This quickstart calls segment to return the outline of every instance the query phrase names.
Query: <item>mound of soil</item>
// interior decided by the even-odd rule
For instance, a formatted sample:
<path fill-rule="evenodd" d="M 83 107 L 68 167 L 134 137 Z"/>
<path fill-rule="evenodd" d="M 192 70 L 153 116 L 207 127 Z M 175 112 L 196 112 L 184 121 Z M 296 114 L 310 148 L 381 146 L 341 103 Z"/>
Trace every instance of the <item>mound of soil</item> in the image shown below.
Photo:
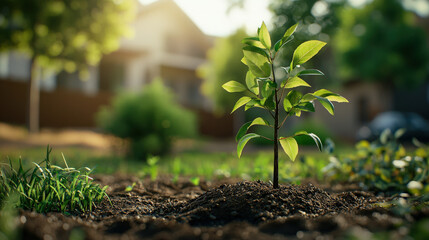
<path fill-rule="evenodd" d="M 412 215 L 407 218 L 396 216 L 388 210 L 378 207 L 374 203 L 386 201 L 384 197 L 376 197 L 371 192 L 355 191 L 336 192 L 329 189 L 322 189 L 307 183 L 299 186 L 283 185 L 278 189 L 273 189 L 270 184 L 261 182 L 238 182 L 233 179 L 214 182 L 202 182 L 197 187 L 184 178 L 175 183 L 165 179 L 153 182 L 148 179 L 142 181 L 137 178 L 125 176 L 98 176 L 99 182 L 104 185 L 110 185 L 108 191 L 112 204 L 107 201 L 102 202 L 92 213 L 78 216 L 68 216 L 58 213 L 39 214 L 28 211 L 21 211 L 18 217 L 24 239 L 97 239 L 252 239 L 314 239 L 320 236 L 326 239 L 334 239 L 348 235 L 373 234 L 370 232 L 387 230 L 392 231 L 400 238 L 404 237 L 408 232 L 397 227 L 429 215 L 422 211 L 414 220 Z M 126 192 L 124 188 L 135 183 L 132 191 Z"/>
<path fill-rule="evenodd" d="M 178 217 L 181 221 L 190 223 L 192 225 L 222 225 L 234 221 L 245 221 L 254 224 L 281 217 L 285 217 L 297 214 L 310 217 L 315 217 L 324 215 L 328 213 L 333 214 L 338 212 L 349 211 L 361 208 L 367 204 L 367 199 L 363 198 L 358 198 L 354 193 L 350 192 L 339 194 L 330 194 L 325 191 L 310 184 L 298 186 L 288 185 L 283 185 L 274 190 L 271 184 L 259 181 L 253 182 L 246 181 L 233 184 L 224 184 L 205 193 L 196 198 L 177 205 L 167 209 L 167 213 Z"/>

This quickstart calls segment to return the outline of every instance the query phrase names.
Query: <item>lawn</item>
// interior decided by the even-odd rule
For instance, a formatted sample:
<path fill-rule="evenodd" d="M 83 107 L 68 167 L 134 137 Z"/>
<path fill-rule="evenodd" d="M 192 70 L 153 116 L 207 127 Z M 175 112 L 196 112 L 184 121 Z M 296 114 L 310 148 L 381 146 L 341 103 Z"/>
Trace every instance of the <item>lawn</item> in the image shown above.
<path fill-rule="evenodd" d="M 238 158 L 235 152 L 204 152 L 197 149 L 190 149 L 176 154 L 157 157 L 156 169 L 158 175 L 169 175 L 173 176 L 177 175 L 191 177 L 197 176 L 208 180 L 229 177 L 240 178 L 248 180 L 253 180 L 260 179 L 266 181 L 271 180 L 272 170 L 272 151 L 265 147 L 261 150 L 243 154 L 242 158 Z M 117 154 L 90 148 L 68 147 L 54 148 L 51 154 L 51 162 L 55 165 L 64 166 L 64 157 L 70 166 L 86 166 L 92 169 L 94 174 L 133 174 L 142 177 L 150 174 L 148 161 L 129 158 L 122 154 Z M 295 162 L 291 162 L 284 153 L 280 153 L 280 177 L 283 182 L 296 182 L 300 179 L 312 177 L 320 181 L 324 180 L 321 170 L 328 162 L 329 154 L 316 151 L 314 149 L 305 147 L 299 157 Z M 27 148 L 3 149 L 0 152 L 1 163 L 7 164 L 9 160 L 16 162 L 21 158 L 25 169 L 34 166 L 33 162 L 38 163 L 45 159 L 46 147 L 25 147 Z M 343 152 L 349 151 L 350 147 L 345 147 Z"/>

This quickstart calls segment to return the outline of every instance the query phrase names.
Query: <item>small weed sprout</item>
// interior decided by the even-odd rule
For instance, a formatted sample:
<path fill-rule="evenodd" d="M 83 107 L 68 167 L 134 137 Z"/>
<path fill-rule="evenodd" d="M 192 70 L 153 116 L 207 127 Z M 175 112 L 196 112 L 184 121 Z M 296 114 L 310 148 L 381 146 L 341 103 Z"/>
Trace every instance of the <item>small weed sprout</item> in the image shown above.
<path fill-rule="evenodd" d="M 232 112 L 245 105 L 245 110 L 256 107 L 267 110 L 274 120 L 274 124 L 271 124 L 266 120 L 260 117 L 246 123 L 239 129 L 236 138 L 238 142 L 237 149 L 237 153 L 240 158 L 243 149 L 249 140 L 256 138 L 265 138 L 274 141 L 274 158 L 273 187 L 278 189 L 278 149 L 279 143 L 290 159 L 294 161 L 298 153 L 298 144 L 294 137 L 301 135 L 306 135 L 312 138 L 321 152 L 323 144 L 317 135 L 303 131 L 298 132 L 291 136 L 284 137 L 279 135 L 279 130 L 285 125 L 286 121 L 289 116 L 300 116 L 302 111 L 311 112 L 315 112 L 314 101 L 319 101 L 324 108 L 332 115 L 334 114 L 334 107 L 332 102 L 349 102 L 343 97 L 325 89 L 318 90 L 314 92 L 304 94 L 294 88 L 311 86 L 300 77 L 311 75 L 323 75 L 322 72 L 316 69 L 305 69 L 302 65 L 318 53 L 326 44 L 320 41 L 314 40 L 304 42 L 296 48 L 289 66 L 281 67 L 285 72 L 287 76 L 283 79 L 277 79 L 275 75 L 275 70 L 274 63 L 280 49 L 293 39 L 293 35 L 298 25 L 296 24 L 288 29 L 285 33 L 282 38 L 272 45 L 271 38 L 264 22 L 258 30 L 258 37 L 245 38 L 242 42 L 246 45 L 243 48 L 243 55 L 242 62 L 249 67 L 245 80 L 246 86 L 236 81 L 230 81 L 221 86 L 227 91 L 232 93 L 237 92 L 245 92 L 245 95 L 238 100 L 233 108 Z M 274 139 L 270 139 L 264 136 L 254 133 L 247 133 L 248 129 L 255 125 L 260 125 L 273 128 L 274 135 Z M 280 111 L 285 111 L 285 117 L 280 120 Z"/>
<path fill-rule="evenodd" d="M 200 178 L 198 177 L 192 177 L 188 180 L 195 186 L 198 186 L 200 183 Z"/>
<path fill-rule="evenodd" d="M 152 181 L 155 181 L 158 175 L 158 165 L 160 158 L 159 156 L 150 156 L 147 160 L 147 166 L 144 167 L 142 171 L 143 171 L 143 175 L 149 175 Z"/>
<path fill-rule="evenodd" d="M 124 190 L 126 192 L 131 192 L 135 186 L 136 184 L 136 182 L 133 182 L 132 185 L 128 185 Z"/>

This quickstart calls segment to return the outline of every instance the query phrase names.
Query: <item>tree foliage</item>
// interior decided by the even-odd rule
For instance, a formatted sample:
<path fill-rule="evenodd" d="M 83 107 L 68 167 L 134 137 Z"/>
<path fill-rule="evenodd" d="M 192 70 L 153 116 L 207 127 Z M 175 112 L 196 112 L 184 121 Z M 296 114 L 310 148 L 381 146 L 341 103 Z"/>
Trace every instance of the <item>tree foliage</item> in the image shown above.
<path fill-rule="evenodd" d="M 247 36 L 244 30 L 240 29 L 234 34 L 225 38 L 220 38 L 216 40 L 213 48 L 209 50 L 207 58 L 208 58 L 207 63 L 199 67 L 198 72 L 199 76 L 203 79 L 203 85 L 202 87 L 203 93 L 213 100 L 216 110 L 220 111 L 224 111 L 227 109 L 231 109 L 240 96 L 236 94 L 228 94 L 220 87 L 225 83 L 231 79 L 235 79 L 244 85 L 244 81 L 246 74 L 246 66 L 240 63 L 242 57 L 241 46 L 241 39 Z"/>
<path fill-rule="evenodd" d="M 346 4 L 345 0 L 331 1 L 327 0 L 273 0 L 271 2 L 270 8 L 274 15 L 273 19 L 274 29 L 278 29 L 273 32 L 274 37 L 280 36 L 282 32 L 278 30 L 286 27 L 291 26 L 295 23 L 299 22 L 301 27 L 296 33 L 297 39 L 304 38 L 306 39 L 311 38 L 325 38 L 329 35 L 333 34 L 339 25 L 339 20 L 335 12 Z"/>
<path fill-rule="evenodd" d="M 320 68 L 327 76 L 327 81 L 321 82 L 318 81 L 313 84 L 321 87 L 332 84 L 336 79 L 336 71 L 332 55 L 331 44 L 331 38 L 338 28 L 340 21 L 337 14 L 338 10 L 347 5 L 347 0 L 335 0 L 337 1 L 325 0 L 271 0 L 270 9 L 274 15 L 272 21 L 273 27 L 272 34 L 274 39 L 280 38 L 283 33 L 280 29 L 288 28 L 296 23 L 300 23 L 300 28 L 294 33 L 295 39 L 283 49 L 278 60 L 283 64 L 287 64 L 289 60 L 288 57 L 299 44 L 301 42 L 311 39 L 315 39 L 323 41 L 329 44 L 327 48 L 322 54 L 315 56 L 312 62 Z"/>
<path fill-rule="evenodd" d="M 127 25 L 132 18 L 132 2 L 127 0 L 118 1 L 112 0 L 97 1 L 77 0 L 2 0 L 0 4 L 0 50 L 20 50 L 33 57 L 39 66 L 72 72 L 86 69 L 88 65 L 94 65 L 98 63 L 103 54 L 116 50 L 119 45 L 119 37 L 129 33 Z"/>
<path fill-rule="evenodd" d="M 27 120 L 29 132 L 37 132 L 39 128 L 39 85 L 37 76 L 39 68 L 57 71 L 65 70 L 69 73 L 79 71 L 83 79 L 88 76 L 88 65 L 95 66 L 100 60 L 103 54 L 111 52 L 119 47 L 119 38 L 127 33 L 128 29 L 127 24 L 132 18 L 132 0 L 57 0 L 1 0 L 0 5 L 0 50 L 16 50 L 26 53 L 30 60 L 30 70 Z"/>
<path fill-rule="evenodd" d="M 415 25 L 414 16 L 411 12 L 407 12 L 399 1 L 395 0 L 376 0 L 361 9 L 346 8 L 341 13 L 341 26 L 335 38 L 335 49 L 337 58 L 339 62 L 341 76 L 346 79 L 355 79 L 382 82 L 391 86 L 415 86 L 423 82 L 427 75 L 427 70 L 429 51 L 426 37 L 424 31 Z"/>

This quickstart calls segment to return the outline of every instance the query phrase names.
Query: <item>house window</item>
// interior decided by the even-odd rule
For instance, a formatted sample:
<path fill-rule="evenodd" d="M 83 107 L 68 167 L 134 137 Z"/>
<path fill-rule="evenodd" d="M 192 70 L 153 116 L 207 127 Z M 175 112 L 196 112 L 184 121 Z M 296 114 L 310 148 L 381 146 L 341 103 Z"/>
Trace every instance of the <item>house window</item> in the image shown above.
<path fill-rule="evenodd" d="M 199 87 L 197 83 L 190 83 L 188 87 L 188 95 L 187 93 L 188 98 L 187 100 L 189 104 L 194 106 L 202 104 L 198 101 L 200 101 Z"/>

